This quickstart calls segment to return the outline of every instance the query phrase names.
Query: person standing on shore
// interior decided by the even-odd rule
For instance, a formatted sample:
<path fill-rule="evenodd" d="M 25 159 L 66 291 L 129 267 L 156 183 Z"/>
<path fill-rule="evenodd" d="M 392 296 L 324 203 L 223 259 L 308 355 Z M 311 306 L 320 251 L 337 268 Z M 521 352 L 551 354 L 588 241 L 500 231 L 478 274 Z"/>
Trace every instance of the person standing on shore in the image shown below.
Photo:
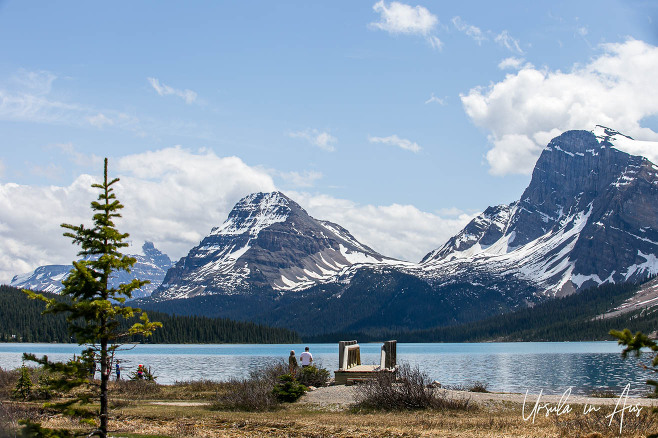
<path fill-rule="evenodd" d="M 302 367 L 305 368 L 310 366 L 313 361 L 313 357 L 309 350 L 309 346 L 305 347 L 305 351 L 300 355 L 300 359 Z"/>
<path fill-rule="evenodd" d="M 291 350 L 289 358 L 289 373 L 294 376 L 296 373 L 298 366 L 297 358 L 296 358 L 294 350 Z"/>
<path fill-rule="evenodd" d="M 116 366 L 116 379 L 117 381 L 120 380 L 120 376 L 121 368 L 118 360 L 117 359 Z"/>

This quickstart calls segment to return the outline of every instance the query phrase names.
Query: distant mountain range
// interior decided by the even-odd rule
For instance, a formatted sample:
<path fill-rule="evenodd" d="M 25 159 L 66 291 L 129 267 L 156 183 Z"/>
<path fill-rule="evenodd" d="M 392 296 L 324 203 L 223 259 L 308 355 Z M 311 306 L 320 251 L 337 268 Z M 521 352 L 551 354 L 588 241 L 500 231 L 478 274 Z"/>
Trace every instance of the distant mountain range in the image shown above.
<path fill-rule="evenodd" d="M 113 286 L 130 281 L 134 278 L 151 281 L 150 283 L 133 292 L 133 299 L 147 297 L 160 285 L 172 263 L 168 256 L 155 248 L 153 242 L 145 242 L 142 247 L 143 254 L 130 255 L 137 260 L 130 273 L 121 271 L 111 277 L 111 282 Z M 48 265 L 39 267 L 31 273 L 14 276 L 10 285 L 17 288 L 22 288 L 53 293 L 60 293 L 63 287 L 61 281 L 68 277 L 73 265 Z"/>
<path fill-rule="evenodd" d="M 280 192 L 250 194 L 238 202 L 225 221 L 167 271 L 163 281 L 150 297 L 140 301 L 141 306 L 182 314 L 200 314 L 258 321 L 315 334 L 350 330 L 417 329 L 467 322 L 531 305 L 547 298 L 566 295 L 604 283 L 638 282 L 658 272 L 658 167 L 645 158 L 624 153 L 618 146 L 634 140 L 608 128 L 598 127 L 593 131 L 569 131 L 553 139 L 542 152 L 534 169 L 531 182 L 517 202 L 488 208 L 441 247 L 429 253 L 418 264 L 388 258 L 359 242 L 340 225 L 312 218 L 302 207 Z M 30 276 L 34 288 L 51 287 L 66 272 L 58 267 L 41 267 Z M 27 277 L 15 278 L 11 285 L 25 282 Z"/>

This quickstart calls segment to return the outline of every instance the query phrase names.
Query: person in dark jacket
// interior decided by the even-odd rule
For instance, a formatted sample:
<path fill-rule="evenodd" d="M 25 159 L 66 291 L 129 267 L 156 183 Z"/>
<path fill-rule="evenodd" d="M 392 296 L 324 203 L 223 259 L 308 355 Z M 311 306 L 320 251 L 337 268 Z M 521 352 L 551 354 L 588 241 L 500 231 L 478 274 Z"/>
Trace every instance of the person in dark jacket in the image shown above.
<path fill-rule="evenodd" d="M 294 350 L 291 350 L 289 358 L 289 373 L 294 376 L 296 373 L 298 366 L 297 358 L 296 358 Z"/>

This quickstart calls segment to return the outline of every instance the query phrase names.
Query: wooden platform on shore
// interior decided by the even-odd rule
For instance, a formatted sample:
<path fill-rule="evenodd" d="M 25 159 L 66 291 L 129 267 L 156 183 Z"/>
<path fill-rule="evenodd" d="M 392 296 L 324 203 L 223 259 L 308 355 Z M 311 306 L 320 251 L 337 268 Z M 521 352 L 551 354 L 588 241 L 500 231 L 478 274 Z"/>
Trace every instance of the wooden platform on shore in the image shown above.
<path fill-rule="evenodd" d="M 395 372 L 392 370 L 383 370 L 377 365 L 357 365 L 345 370 L 339 370 L 334 372 L 335 376 L 335 385 L 349 385 L 374 378 L 376 373 L 385 372 Z"/>

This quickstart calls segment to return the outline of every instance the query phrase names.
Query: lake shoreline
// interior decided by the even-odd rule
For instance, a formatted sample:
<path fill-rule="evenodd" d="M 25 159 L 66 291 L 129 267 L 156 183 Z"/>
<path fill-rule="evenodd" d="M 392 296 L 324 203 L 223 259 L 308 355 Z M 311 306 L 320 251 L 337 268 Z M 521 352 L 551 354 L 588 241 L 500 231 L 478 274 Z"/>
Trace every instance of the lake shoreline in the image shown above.
<path fill-rule="evenodd" d="M 595 391 L 617 391 L 632 382 L 631 395 L 640 395 L 646 391 L 644 383 L 650 376 L 639 366 L 637 358 L 621 359 L 621 348 L 614 341 L 596 342 L 498 343 L 480 343 L 398 344 L 397 351 L 398 364 L 406 363 L 427 374 L 430 380 L 437 380 L 448 386 L 464 386 L 476 382 L 487 384 L 490 391 L 514 393 L 539 393 L 560 394 L 569 387 L 573 387 L 574 395 L 588 395 Z M 217 381 L 245 378 L 251 373 L 277 361 L 286 361 L 292 349 L 300 353 L 308 345 L 317 364 L 332 373 L 338 368 L 338 344 L 138 344 L 126 346 L 131 350 L 118 351 L 116 357 L 120 360 L 124 377 L 135 370 L 138 364 L 150 366 L 161 384 L 207 379 Z M 12 370 L 21 366 L 23 353 L 32 353 L 37 356 L 48 355 L 51 360 L 66 360 L 82 351 L 85 347 L 73 344 L 0 343 L 0 368 Z M 361 360 L 363 364 L 379 364 L 381 343 L 366 343 L 361 345 Z"/>

